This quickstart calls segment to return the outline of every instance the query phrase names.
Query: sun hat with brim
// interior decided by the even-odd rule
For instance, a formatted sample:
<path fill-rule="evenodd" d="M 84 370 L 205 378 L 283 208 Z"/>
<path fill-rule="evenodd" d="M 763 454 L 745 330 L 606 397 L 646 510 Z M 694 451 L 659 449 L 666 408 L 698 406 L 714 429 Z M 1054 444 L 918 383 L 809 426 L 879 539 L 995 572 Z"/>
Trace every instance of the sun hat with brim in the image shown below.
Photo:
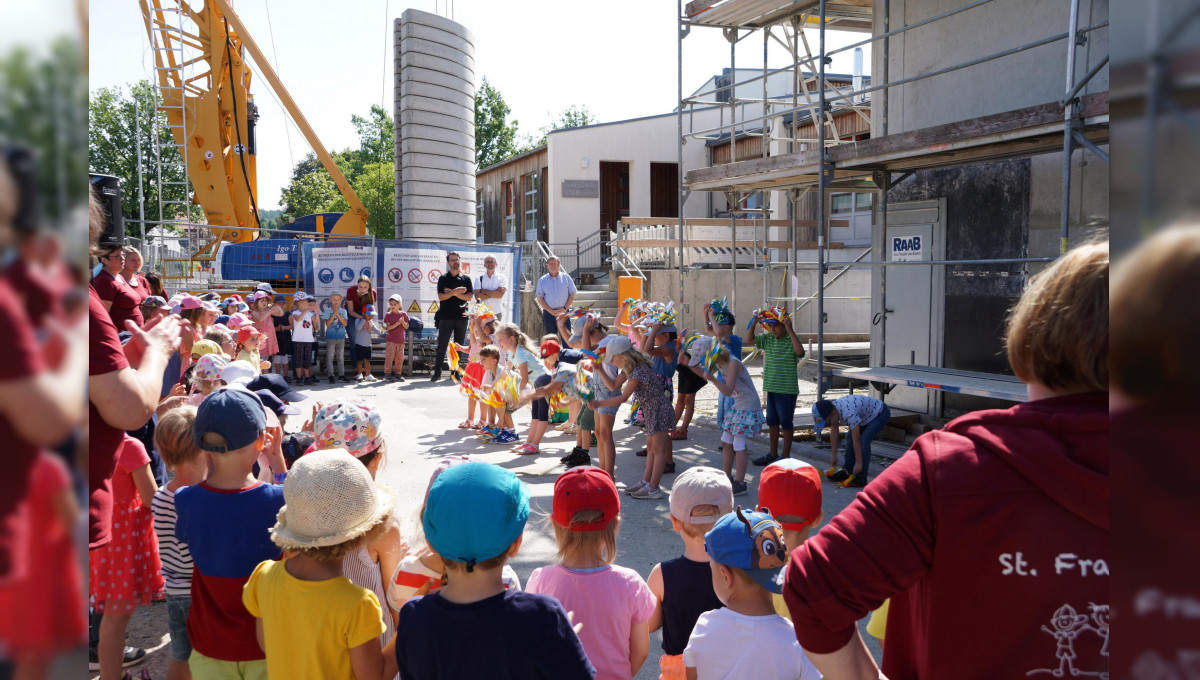
<path fill-rule="evenodd" d="M 206 311 L 215 312 L 219 313 L 221 311 L 218 307 L 214 302 L 207 300 L 202 300 L 200 306 Z"/>
<path fill-rule="evenodd" d="M 221 354 L 221 348 L 216 342 L 209 340 L 201 340 L 193 343 L 191 350 L 191 354 L 201 357 L 211 354 Z"/>
<path fill-rule="evenodd" d="M 309 295 L 304 291 L 296 291 L 293 295 L 293 300 L 298 302 L 311 299 Z"/>
<path fill-rule="evenodd" d="M 290 469 L 283 489 L 285 504 L 278 512 L 276 525 L 270 530 L 271 541 L 284 550 L 300 550 L 338 545 L 358 538 L 380 524 L 393 510 L 395 498 L 390 490 L 375 483 L 366 467 L 344 450 L 334 449 L 315 452 L 301 457 Z"/>
<path fill-rule="evenodd" d="M 529 488 L 509 470 L 488 463 L 472 461 L 447 468 L 433 481 L 427 497 L 422 524 L 427 543 L 443 558 L 465 563 L 469 571 L 473 569 L 476 562 L 499 556 L 521 536 L 529 516 Z"/>
<path fill-rule="evenodd" d="M 221 371 L 221 379 L 230 385 L 247 383 L 257 375 L 256 367 L 244 360 L 232 361 Z"/>
<path fill-rule="evenodd" d="M 269 283 L 262 282 L 257 284 L 256 290 L 262 292 L 266 292 L 273 295 L 275 292 Z"/>
<path fill-rule="evenodd" d="M 216 353 L 208 353 L 202 356 L 195 364 L 192 375 L 194 381 L 207 380 L 216 380 L 221 379 L 222 372 L 228 364 L 228 362 L 223 355 L 218 352 Z"/>
<path fill-rule="evenodd" d="M 346 399 L 340 399 L 319 409 L 313 420 L 314 440 L 314 450 L 335 449 L 344 449 L 357 459 L 376 449 L 383 440 L 380 412 L 364 404 Z"/>

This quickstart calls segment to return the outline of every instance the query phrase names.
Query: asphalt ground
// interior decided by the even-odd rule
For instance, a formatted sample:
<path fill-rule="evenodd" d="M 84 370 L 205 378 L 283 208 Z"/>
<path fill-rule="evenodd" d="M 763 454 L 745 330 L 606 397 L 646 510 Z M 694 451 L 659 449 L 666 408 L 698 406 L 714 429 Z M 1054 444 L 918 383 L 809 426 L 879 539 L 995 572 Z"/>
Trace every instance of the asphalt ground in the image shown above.
<path fill-rule="evenodd" d="M 407 536 L 412 534 L 430 476 L 442 457 L 461 454 L 510 469 L 530 487 L 531 517 L 526 528 L 522 550 L 511 563 L 524 584 L 533 570 L 553 562 L 556 548 L 549 520 L 554 481 L 566 469 L 558 460 L 574 446 L 574 437 L 549 430 L 543 441 L 540 456 L 520 456 L 510 451 L 511 445 L 485 444 L 474 434 L 455 427 L 466 418 L 467 401 L 447 377 L 434 384 L 419 374 L 402 383 L 381 381 L 330 385 L 326 382 L 302 389 L 310 398 L 297 404 L 306 415 L 291 417 L 287 430 L 296 431 L 310 412 L 313 403 L 345 398 L 361 399 L 380 410 L 389 453 L 376 478 L 395 492 L 398 499 L 397 515 Z M 682 555 L 683 542 L 670 528 L 668 498 L 638 501 L 623 494 L 617 563 L 647 577 L 656 563 Z M 698 409 L 687 440 L 672 442 L 678 472 L 695 465 L 721 466 L 720 432 L 714 427 L 715 389 L 706 386 L 697 397 Z M 154 679 L 165 677 L 167 632 L 165 607 L 153 605 L 140 609 L 130 626 L 130 643 L 153 650 L 146 664 Z M 615 477 L 619 484 L 632 485 L 641 479 L 645 460 L 633 454 L 645 445 L 642 430 L 623 423 L 629 406 L 623 406 L 614 432 L 617 448 Z M 849 504 L 858 491 L 825 483 L 823 501 L 826 523 Z M 822 470 L 828 465 L 828 448 L 822 450 L 810 444 L 796 443 L 792 455 L 807 459 Z M 658 678 L 657 658 L 661 655 L 661 636 L 657 632 L 651 635 L 651 654 L 636 679 Z M 734 500 L 749 508 L 757 503 L 758 468 L 750 465 L 747 475 L 749 493 Z M 515 413 L 518 435 L 528 430 L 529 409 Z M 765 439 L 752 440 L 748 450 L 751 459 L 767 451 Z M 878 661 L 881 653 L 877 641 L 863 634 Z M 675 475 L 665 474 L 661 486 L 668 493 Z M 802 392 L 815 392 L 811 385 L 801 384 Z"/>

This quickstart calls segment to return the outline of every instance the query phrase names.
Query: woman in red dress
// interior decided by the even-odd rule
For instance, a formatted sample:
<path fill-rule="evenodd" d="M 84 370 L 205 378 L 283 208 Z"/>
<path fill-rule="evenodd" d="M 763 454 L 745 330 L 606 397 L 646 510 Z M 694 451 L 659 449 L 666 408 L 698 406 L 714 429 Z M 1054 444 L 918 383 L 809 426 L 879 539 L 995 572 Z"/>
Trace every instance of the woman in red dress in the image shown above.
<path fill-rule="evenodd" d="M 137 326 L 143 325 L 144 320 L 140 310 L 140 300 L 121 276 L 124 266 L 124 250 L 122 246 L 114 244 L 106 247 L 99 257 L 102 266 L 101 270 L 92 281 L 92 287 L 96 292 L 119 332 L 125 329 L 125 320 L 133 320 Z"/>

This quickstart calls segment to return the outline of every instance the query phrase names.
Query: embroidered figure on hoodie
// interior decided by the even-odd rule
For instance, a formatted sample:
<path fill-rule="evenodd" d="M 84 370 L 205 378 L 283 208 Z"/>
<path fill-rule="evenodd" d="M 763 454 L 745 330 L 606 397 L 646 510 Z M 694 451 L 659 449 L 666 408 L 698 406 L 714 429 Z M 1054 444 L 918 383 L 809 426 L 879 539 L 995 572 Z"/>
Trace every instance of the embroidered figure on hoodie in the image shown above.
<path fill-rule="evenodd" d="M 1092 630 L 1104 640 L 1099 654 L 1107 658 L 1109 655 L 1109 637 L 1110 627 L 1109 623 L 1110 611 L 1109 605 L 1106 604 L 1098 605 L 1094 603 L 1089 603 L 1089 609 L 1093 625 L 1087 627 Z M 1109 674 L 1101 672 L 1100 678 L 1107 678 Z"/>

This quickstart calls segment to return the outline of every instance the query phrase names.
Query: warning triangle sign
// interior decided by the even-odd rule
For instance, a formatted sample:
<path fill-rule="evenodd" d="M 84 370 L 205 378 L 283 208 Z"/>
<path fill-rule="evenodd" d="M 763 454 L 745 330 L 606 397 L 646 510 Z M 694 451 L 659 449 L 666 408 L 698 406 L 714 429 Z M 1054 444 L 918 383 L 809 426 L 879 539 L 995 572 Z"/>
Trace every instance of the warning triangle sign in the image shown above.
<path fill-rule="evenodd" d="M 430 306 L 427 310 L 427 313 L 436 313 L 439 308 L 438 303 L 435 301 L 430 304 Z"/>
<path fill-rule="evenodd" d="M 420 313 L 421 309 L 419 303 L 414 300 L 410 305 L 408 309 L 408 313 Z"/>

